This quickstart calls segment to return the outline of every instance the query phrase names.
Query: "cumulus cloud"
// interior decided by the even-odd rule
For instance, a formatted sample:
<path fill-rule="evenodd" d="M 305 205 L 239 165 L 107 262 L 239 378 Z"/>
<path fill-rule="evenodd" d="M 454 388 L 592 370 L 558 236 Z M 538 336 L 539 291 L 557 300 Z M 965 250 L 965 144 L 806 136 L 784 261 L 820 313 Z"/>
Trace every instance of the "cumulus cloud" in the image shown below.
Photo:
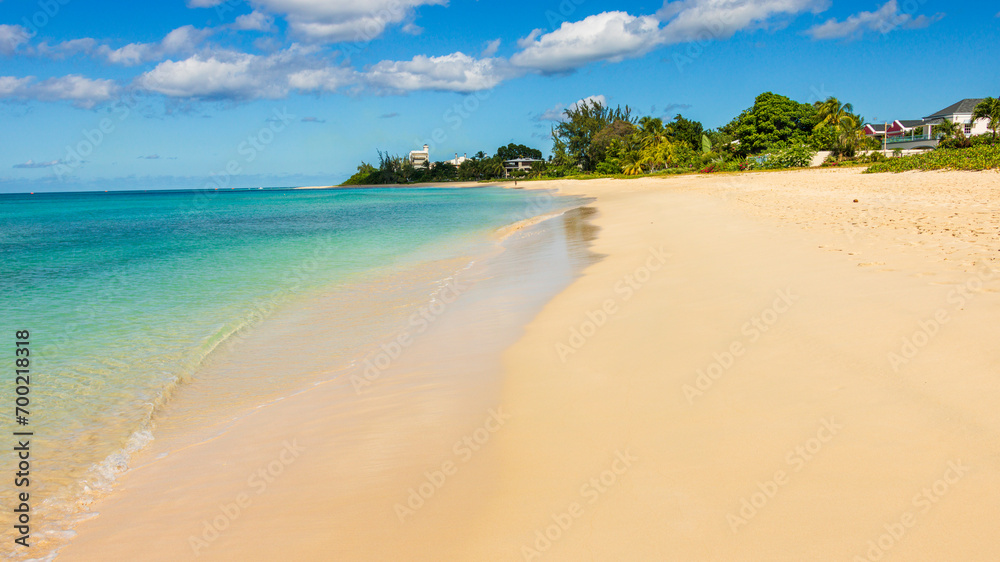
<path fill-rule="evenodd" d="M 560 121 L 564 120 L 566 111 L 576 109 L 582 105 L 588 105 L 596 103 L 606 106 L 608 101 L 604 95 L 592 95 L 568 105 L 562 104 L 557 104 L 536 117 L 536 121 Z"/>
<path fill-rule="evenodd" d="M 298 71 L 289 75 L 288 80 L 289 87 L 304 92 L 314 91 L 327 92 L 334 92 L 345 86 L 355 83 L 357 78 L 357 73 L 352 69 L 341 67 L 327 67 L 318 69 L 309 69 Z"/>
<path fill-rule="evenodd" d="M 131 66 L 143 63 L 162 59 L 168 56 L 180 54 L 189 54 L 195 51 L 202 42 L 212 34 L 212 29 L 200 29 L 187 25 L 176 29 L 167 34 L 159 43 L 133 43 L 117 49 L 112 49 L 104 44 L 96 48 L 96 52 L 107 59 L 110 63 Z"/>
<path fill-rule="evenodd" d="M 602 60 L 617 62 L 626 58 L 640 56 L 661 44 L 659 22 L 652 16 L 633 16 L 625 12 L 615 11 L 593 15 L 577 22 L 564 22 L 557 30 L 544 34 L 538 29 L 518 42 L 522 50 L 511 57 L 511 63 L 517 66 L 547 72 L 558 72 L 570 70 L 589 63 Z"/>
<path fill-rule="evenodd" d="M 448 0 L 345 0 L 332 2 L 328 0 L 252 0 L 252 4 L 257 8 L 273 14 L 283 14 L 292 32 L 311 41 L 340 42 L 348 41 L 367 42 L 381 35 L 387 27 L 403 23 L 412 24 L 414 9 L 424 5 L 446 5 Z"/>
<path fill-rule="evenodd" d="M 777 18 L 785 18 L 808 12 L 819 13 L 829 8 L 830 0 L 685 0 L 671 1 L 667 0 L 656 15 L 664 24 L 662 41 L 669 44 L 698 41 L 727 39 L 738 31 L 765 27 Z"/>
<path fill-rule="evenodd" d="M 292 90 L 311 91 L 333 91 L 356 80 L 354 71 L 348 68 L 327 66 L 322 61 L 309 57 L 313 50 L 294 45 L 288 49 L 266 56 L 230 51 L 205 51 L 179 61 L 164 61 L 135 80 L 140 88 L 172 97 L 185 98 L 244 100 L 262 98 L 274 99 L 284 97 Z"/>
<path fill-rule="evenodd" d="M 497 39 L 489 42 L 481 53 L 481 57 L 486 58 L 495 56 L 501 44 L 501 39 Z"/>
<path fill-rule="evenodd" d="M 236 30 L 253 31 L 270 31 L 273 27 L 273 17 L 258 11 L 254 11 L 249 14 L 238 16 L 231 27 Z"/>
<path fill-rule="evenodd" d="M 197 54 L 189 58 L 178 61 L 165 61 L 137 78 L 137 86 L 171 97 L 218 98 L 277 98 L 287 94 L 287 84 L 263 79 L 273 68 L 268 59 L 245 53 L 215 53 L 211 54 Z"/>
<path fill-rule="evenodd" d="M 62 58 L 80 53 L 88 54 L 94 52 L 98 47 L 97 41 L 91 38 L 80 38 L 82 39 L 67 40 L 54 45 L 50 45 L 44 42 L 39 44 L 34 50 L 36 54 L 56 59 L 62 59 Z"/>
<path fill-rule="evenodd" d="M 603 12 L 576 22 L 565 22 L 556 30 L 546 33 L 540 28 L 518 41 L 521 50 L 511 58 L 512 65 L 548 73 L 569 71 L 590 63 L 600 61 L 618 62 L 625 59 L 641 56 L 663 45 L 728 38 L 738 31 L 765 27 L 777 18 L 794 16 L 806 12 L 818 13 L 828 7 L 830 0 L 668 0 L 655 15 L 636 16 L 620 11 Z"/>
<path fill-rule="evenodd" d="M 374 65 L 365 72 L 365 79 L 371 85 L 392 90 L 408 91 L 417 90 L 432 90 L 462 92 L 471 92 L 490 89 L 502 82 L 510 73 L 502 59 L 490 58 L 477 59 L 460 52 L 440 56 L 432 56 L 418 55 L 407 61 L 382 61 Z"/>
<path fill-rule="evenodd" d="M 8 98 L 17 96 L 20 92 L 24 92 L 29 84 L 34 80 L 34 77 L 29 77 L 19 78 L 11 76 L 0 76 L 0 98 Z"/>
<path fill-rule="evenodd" d="M 33 76 L 20 78 L 7 76 L 0 78 L 0 99 L 13 99 L 47 101 L 71 101 L 74 105 L 84 108 L 91 108 L 99 103 L 111 100 L 116 96 L 120 88 L 113 80 L 91 79 L 78 75 L 68 75 L 39 81 Z"/>
<path fill-rule="evenodd" d="M 0 55 L 8 56 L 13 54 L 20 46 L 28 41 L 29 37 L 28 31 L 23 27 L 19 25 L 14 25 L 0 24 Z"/>
<path fill-rule="evenodd" d="M 866 32 L 888 33 L 898 28 L 914 29 L 927 27 L 942 18 L 943 14 L 936 14 L 932 16 L 922 15 L 916 17 L 900 11 L 897 0 L 890 0 L 875 12 L 861 12 L 850 16 L 841 22 L 832 18 L 823 23 L 810 28 L 806 33 L 814 39 L 837 39 L 844 38 L 849 39 L 862 37 Z"/>

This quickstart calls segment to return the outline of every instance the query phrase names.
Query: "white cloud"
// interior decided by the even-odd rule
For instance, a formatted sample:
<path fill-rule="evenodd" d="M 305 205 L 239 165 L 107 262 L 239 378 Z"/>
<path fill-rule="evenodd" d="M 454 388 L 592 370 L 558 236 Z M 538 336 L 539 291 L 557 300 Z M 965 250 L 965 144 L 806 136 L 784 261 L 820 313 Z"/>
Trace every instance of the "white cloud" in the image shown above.
<path fill-rule="evenodd" d="M 111 63 L 131 66 L 164 58 L 171 55 L 192 53 L 208 37 L 213 33 L 211 29 L 199 29 L 190 25 L 186 25 L 171 31 L 159 43 L 133 43 L 117 49 L 112 49 L 104 44 L 95 50 Z"/>
<path fill-rule="evenodd" d="M 348 41 L 367 42 L 381 35 L 388 26 L 397 25 L 405 21 L 411 22 L 415 8 L 425 5 L 446 5 L 448 0 L 341 0 L 337 1 L 321 0 L 252 0 L 253 6 L 271 13 L 284 15 L 291 31 L 300 36 L 313 41 L 340 42 Z"/>
<path fill-rule="evenodd" d="M 19 25 L 14 25 L 0 24 L 0 55 L 11 55 L 23 44 L 27 42 L 29 38 L 29 33 L 25 28 Z"/>
<path fill-rule="evenodd" d="M 512 75 L 503 59 L 489 58 L 477 59 L 460 52 L 436 57 L 419 55 L 408 61 L 382 61 L 372 66 L 365 74 L 366 80 L 372 85 L 393 90 L 435 90 L 461 92 L 472 92 L 493 88 L 506 78 Z"/>
<path fill-rule="evenodd" d="M 228 0 L 188 0 L 187 6 L 191 8 L 207 8 L 214 7 L 221 4 L 226 2 Z"/>
<path fill-rule="evenodd" d="M 249 14 L 238 16 L 232 26 L 234 29 L 250 31 L 267 31 L 273 28 L 273 17 L 258 11 L 254 11 Z"/>
<path fill-rule="evenodd" d="M 8 98 L 17 97 L 21 92 L 26 91 L 26 87 L 33 79 L 33 77 L 18 78 L 11 76 L 0 76 L 0 98 Z"/>
<path fill-rule="evenodd" d="M 92 53 L 98 46 L 97 41 L 91 38 L 80 38 L 82 39 L 67 40 L 51 46 L 43 42 L 36 47 L 35 52 L 40 55 L 56 59 L 60 59 L 72 55 L 79 53 Z"/>
<path fill-rule="evenodd" d="M 98 103 L 113 99 L 119 89 L 118 85 L 113 80 L 101 79 L 91 79 L 78 75 L 68 75 L 68 76 L 44 80 L 32 86 L 33 91 L 36 98 L 44 101 L 63 100 L 71 100 L 77 105 L 83 107 L 92 107 Z"/>
<path fill-rule="evenodd" d="M 857 38 L 868 32 L 887 33 L 901 27 L 910 29 L 927 27 L 942 18 L 944 14 L 938 14 L 929 17 L 925 15 L 914 17 L 907 13 L 900 12 L 897 0 L 890 0 L 875 12 L 861 12 L 853 15 L 842 21 L 832 18 L 821 24 L 810 28 L 806 33 L 815 39 Z"/>
<path fill-rule="evenodd" d="M 288 91 L 283 84 L 259 83 L 259 78 L 269 70 L 266 60 L 254 55 L 243 53 L 217 53 L 209 55 L 197 54 L 184 60 L 163 62 L 137 79 L 137 84 L 142 88 L 173 97 L 226 98 L 253 98 L 257 97 L 272 98 L 284 96 Z"/>
<path fill-rule="evenodd" d="M 501 44 L 501 39 L 497 39 L 488 43 L 482 52 L 480 57 L 486 58 L 495 56 Z"/>
<path fill-rule="evenodd" d="M 69 75 L 63 77 L 59 77 L 38 81 L 32 76 L 21 78 L 6 76 L 0 78 L 0 98 L 48 101 L 72 101 L 77 107 L 91 108 L 100 103 L 113 99 L 121 88 L 113 80 L 97 79 L 91 79 L 78 75 Z"/>
<path fill-rule="evenodd" d="M 13 165 L 13 168 L 24 169 L 31 169 L 48 168 L 56 166 L 62 163 L 58 160 L 43 162 L 35 162 L 29 159 L 29 160 L 23 163 Z"/>
<path fill-rule="evenodd" d="M 521 50 L 510 59 L 514 65 L 544 72 L 557 72 L 568 71 L 596 61 L 618 62 L 624 59 L 641 56 L 663 45 L 728 38 L 738 31 L 765 27 L 777 17 L 789 17 L 808 11 L 817 13 L 827 8 L 830 0 L 678 0 L 672 2 L 668 0 L 654 16 L 635 16 L 619 11 L 603 12 L 576 22 L 565 22 L 557 29 L 548 33 L 538 29 L 517 42 Z"/>
<path fill-rule="evenodd" d="M 424 29 L 412 22 L 407 23 L 401 28 L 404 33 L 415 36 L 423 34 Z"/>
<path fill-rule="evenodd" d="M 136 79 L 136 83 L 141 88 L 171 97 L 209 99 L 228 99 L 241 100 L 261 98 L 275 99 L 286 96 L 291 90 L 314 91 L 333 91 L 356 81 L 355 72 L 346 68 L 325 66 L 323 62 L 309 57 L 313 50 L 294 45 L 288 49 L 266 56 L 230 51 L 201 52 L 181 61 L 165 61 Z"/>
<path fill-rule="evenodd" d="M 319 91 L 332 92 L 340 89 L 355 82 L 357 74 L 352 69 L 336 67 L 329 67 L 320 69 L 301 70 L 288 75 L 288 87 L 301 91 Z"/>
<path fill-rule="evenodd" d="M 553 107 L 548 109 L 535 119 L 539 121 L 562 121 L 565 117 L 565 111 L 570 110 L 574 110 L 583 105 L 597 103 L 606 106 L 608 101 L 604 95 L 591 95 L 567 106 L 563 104 L 557 104 Z"/>
<path fill-rule="evenodd" d="M 517 66 L 547 72 L 557 72 L 570 70 L 589 63 L 602 60 L 617 62 L 626 58 L 640 56 L 661 44 L 659 22 L 652 16 L 633 16 L 624 12 L 614 11 L 593 15 L 577 22 L 565 22 L 556 30 L 543 35 L 539 29 L 518 42 L 523 49 L 511 58 L 511 63 Z"/>
<path fill-rule="evenodd" d="M 791 17 L 806 12 L 819 13 L 829 8 L 830 0 L 685 0 L 671 1 L 667 0 L 656 15 L 664 24 L 662 41 L 669 44 L 698 41 L 727 39 L 740 30 L 765 27 L 777 16 Z"/>

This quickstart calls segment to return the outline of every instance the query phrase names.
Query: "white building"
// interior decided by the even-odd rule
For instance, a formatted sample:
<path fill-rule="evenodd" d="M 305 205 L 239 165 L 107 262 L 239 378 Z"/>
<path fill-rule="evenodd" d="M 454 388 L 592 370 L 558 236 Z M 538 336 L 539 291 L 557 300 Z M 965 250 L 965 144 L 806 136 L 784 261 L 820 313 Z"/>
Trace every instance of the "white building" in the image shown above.
<path fill-rule="evenodd" d="M 450 163 L 456 167 L 459 167 L 463 162 L 470 160 L 467 155 L 467 153 L 463 156 L 459 156 L 458 153 L 455 153 L 455 158 L 446 162 Z"/>
<path fill-rule="evenodd" d="M 933 149 L 941 142 L 933 132 L 933 127 L 947 120 L 964 125 L 964 132 L 966 136 L 987 134 L 988 119 L 983 118 L 973 122 L 972 115 L 976 107 L 983 99 L 970 98 L 962 100 L 920 120 L 896 120 L 890 123 L 880 124 L 867 124 L 864 129 L 867 136 L 882 139 L 888 149 Z"/>
<path fill-rule="evenodd" d="M 530 171 L 533 164 L 543 162 L 545 161 L 541 159 L 529 158 L 516 158 L 518 159 L 507 160 L 503 162 L 506 173 L 506 177 L 510 177 L 513 172 L 518 171 L 525 172 Z"/>
<path fill-rule="evenodd" d="M 429 154 L 429 145 L 423 145 L 423 150 L 413 151 L 409 152 L 409 163 L 415 167 L 427 167 L 430 165 Z"/>

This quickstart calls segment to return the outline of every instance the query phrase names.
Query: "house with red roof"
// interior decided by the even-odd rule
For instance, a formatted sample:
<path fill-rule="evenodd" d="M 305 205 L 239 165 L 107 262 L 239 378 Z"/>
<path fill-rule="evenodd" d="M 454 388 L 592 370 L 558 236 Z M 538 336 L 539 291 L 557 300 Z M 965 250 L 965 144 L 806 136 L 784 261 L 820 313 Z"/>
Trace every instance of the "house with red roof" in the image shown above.
<path fill-rule="evenodd" d="M 988 119 L 981 119 L 973 121 L 972 116 L 976 106 L 984 100 L 980 98 L 971 98 L 962 100 L 920 120 L 896 120 L 890 123 L 877 124 L 869 123 L 864 128 L 865 134 L 869 137 L 879 138 L 887 149 L 933 149 L 940 143 L 933 130 L 934 126 L 946 120 L 963 124 L 966 136 L 987 134 Z"/>

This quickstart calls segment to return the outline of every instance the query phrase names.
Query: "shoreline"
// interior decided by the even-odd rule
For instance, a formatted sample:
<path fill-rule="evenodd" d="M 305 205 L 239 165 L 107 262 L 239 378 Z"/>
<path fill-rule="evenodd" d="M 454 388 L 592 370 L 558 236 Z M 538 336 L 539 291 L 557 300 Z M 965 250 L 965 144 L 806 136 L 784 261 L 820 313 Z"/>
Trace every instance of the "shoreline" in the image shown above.
<path fill-rule="evenodd" d="M 149 541 L 163 545 L 163 560 L 194 556 L 232 558 L 226 547 L 208 540 L 205 548 L 193 550 L 187 539 L 200 537 L 201 523 L 184 517 L 197 512 L 211 522 L 218 506 L 245 493 L 256 501 L 257 479 L 251 485 L 246 475 L 261 467 L 284 471 L 286 466 L 271 463 L 289 461 L 326 477 L 339 473 L 326 500 L 338 504 L 356 496 L 377 496 L 382 488 L 392 489 L 416 468 L 436 459 L 437 440 L 466 426 L 481 424 L 480 413 L 493 408 L 502 349 L 513 342 L 536 308 L 571 280 L 586 252 L 579 234 L 582 211 L 577 207 L 540 217 L 524 219 L 496 234 L 496 249 L 456 275 L 448 276 L 450 292 L 431 295 L 430 319 L 416 318 L 427 331 L 416 331 L 410 311 L 388 297 L 398 292 L 392 288 L 414 283 L 411 270 L 358 291 L 344 304 L 307 303 L 298 311 L 276 315 L 264 328 L 244 339 L 224 372 L 239 372 L 263 361 L 274 364 L 266 349 L 296 343 L 289 358 L 321 370 L 324 354 L 311 359 L 300 354 L 329 347 L 322 341 L 332 336 L 324 318 L 374 316 L 379 309 L 399 319 L 368 347 L 399 347 L 386 367 L 375 353 L 376 372 L 370 378 L 360 355 L 352 362 L 355 366 L 316 386 L 307 386 L 244 412 L 225 406 L 227 421 L 198 414 L 199 408 L 228 403 L 226 380 L 212 374 L 191 385 L 159 422 L 156 440 L 137 457 L 135 467 L 120 478 L 118 489 L 95 505 L 98 516 L 78 526 L 79 536 L 60 549 L 58 559 L 106 559 L 112 542 L 120 546 L 115 555 L 126 560 L 147 555 Z M 157 520 L 156 526 L 186 533 L 175 542 L 128 528 L 137 519 Z M 291 456 L 301 444 L 309 453 L 304 464 Z M 148 516 L 149 498 L 155 498 L 163 513 Z M 287 483 L 295 495 L 308 489 L 300 480 Z M 188 428 L 190 419 L 213 420 L 204 428 Z M 166 501 L 158 491 L 164 487 L 177 491 L 173 501 Z M 392 514 L 391 506 L 381 506 L 371 517 Z M 182 513 L 172 509 L 180 501 L 187 506 Z M 433 301 L 444 302 L 444 311 L 434 309 Z M 383 452 L 370 448 L 377 443 L 390 450 Z M 194 467 L 206 465 L 215 467 L 207 473 Z M 358 473 L 358 466 L 368 466 L 372 473 Z M 390 432 L 403 419 L 410 421 Z"/>
<path fill-rule="evenodd" d="M 532 187 L 595 198 L 597 236 L 590 251 L 603 257 L 546 304 L 504 354 L 499 400 L 458 432 L 461 455 L 430 453 L 411 473 L 377 499 L 345 493 L 344 513 L 318 500 L 337 486 L 308 476 L 324 466 L 363 472 L 332 451 L 322 459 L 294 463 L 249 512 L 245 512 L 202 558 L 222 559 L 271 553 L 323 560 L 333 553 L 353 559 L 476 560 L 592 559 L 789 560 L 894 556 L 906 560 L 996 560 L 991 523 L 1000 517 L 998 450 L 1000 384 L 995 375 L 1000 359 L 991 338 L 1000 306 L 1000 245 L 994 233 L 1000 222 L 996 175 L 953 172 L 883 176 L 836 169 L 722 177 L 690 176 L 662 179 L 530 182 Z M 187 538 L 145 522 L 131 532 L 174 544 Z M 105 544 L 120 548 L 130 535 L 104 523 Z M 79 538 L 101 545 L 83 532 L 65 553 L 83 552 Z M 133 513 L 149 509 L 133 491 Z M 398 522 L 397 504 L 414 512 Z M 449 451 L 451 439 L 430 448 Z"/>

